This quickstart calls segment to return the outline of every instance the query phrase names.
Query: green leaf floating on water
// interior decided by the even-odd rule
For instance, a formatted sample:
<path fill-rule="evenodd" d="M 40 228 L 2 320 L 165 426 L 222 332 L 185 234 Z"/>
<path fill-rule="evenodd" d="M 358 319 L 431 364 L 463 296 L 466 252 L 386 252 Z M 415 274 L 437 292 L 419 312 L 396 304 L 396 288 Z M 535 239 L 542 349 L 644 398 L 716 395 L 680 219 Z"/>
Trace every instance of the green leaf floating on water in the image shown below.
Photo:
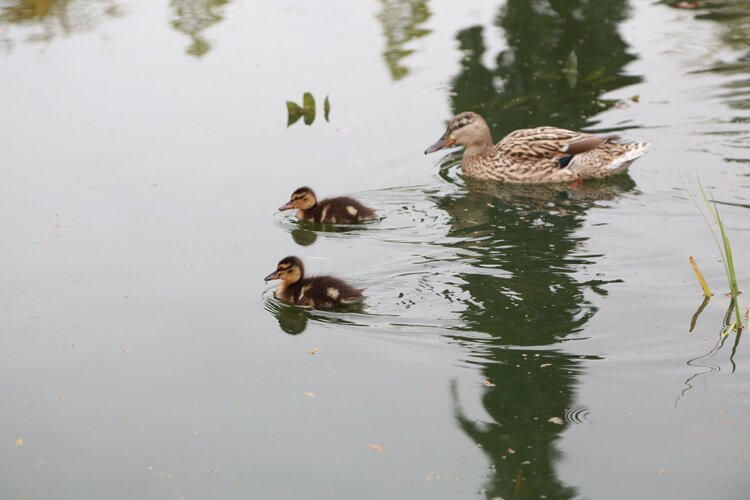
<path fill-rule="evenodd" d="M 562 71 L 565 77 L 570 88 L 573 89 L 576 87 L 578 79 L 578 61 L 577 56 L 575 51 L 571 51 L 565 64 L 563 71 Z"/>
<path fill-rule="evenodd" d="M 291 101 L 286 101 L 287 108 L 288 114 L 288 121 L 287 125 L 288 127 L 295 123 L 302 115 L 302 108 L 295 103 Z"/>
<path fill-rule="evenodd" d="M 292 101 L 286 101 L 288 116 L 288 121 L 287 126 L 290 126 L 295 123 L 301 118 L 304 118 L 304 122 L 306 125 L 310 125 L 314 122 L 316 113 L 316 104 L 315 99 L 310 92 L 305 92 L 303 95 L 302 106 Z M 324 104 L 324 114 L 326 121 L 328 121 L 330 109 L 330 104 L 328 96 L 326 96 Z"/>
<path fill-rule="evenodd" d="M 306 91 L 303 95 L 303 106 L 306 110 L 315 109 L 315 100 L 311 93 L 307 92 Z"/>
<path fill-rule="evenodd" d="M 311 93 L 307 92 L 303 94 L 304 123 L 307 125 L 314 123 L 316 110 L 315 109 L 315 100 Z"/>

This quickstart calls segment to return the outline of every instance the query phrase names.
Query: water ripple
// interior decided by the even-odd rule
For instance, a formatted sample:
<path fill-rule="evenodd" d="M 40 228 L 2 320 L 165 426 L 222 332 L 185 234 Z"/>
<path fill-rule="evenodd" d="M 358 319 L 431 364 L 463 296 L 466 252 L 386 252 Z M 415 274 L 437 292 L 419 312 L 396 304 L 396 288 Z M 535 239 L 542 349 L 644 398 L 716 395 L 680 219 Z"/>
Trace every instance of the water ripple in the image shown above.
<path fill-rule="evenodd" d="M 590 410 L 583 408 L 569 408 L 565 410 L 564 419 L 566 422 L 574 424 L 581 424 L 586 422 L 590 414 Z"/>

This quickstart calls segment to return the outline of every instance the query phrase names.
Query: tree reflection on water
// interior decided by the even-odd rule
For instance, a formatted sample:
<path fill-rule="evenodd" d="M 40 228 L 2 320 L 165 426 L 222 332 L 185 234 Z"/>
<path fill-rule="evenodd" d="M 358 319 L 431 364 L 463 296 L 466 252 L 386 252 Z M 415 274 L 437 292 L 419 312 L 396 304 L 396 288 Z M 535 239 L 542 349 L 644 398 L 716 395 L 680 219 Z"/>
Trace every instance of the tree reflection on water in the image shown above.
<path fill-rule="evenodd" d="M 402 60 L 415 51 L 406 48 L 408 42 L 425 36 L 431 32 L 422 26 L 431 16 L 427 0 L 381 0 L 382 10 L 377 16 L 381 22 L 386 42 L 386 49 L 383 55 L 393 80 L 399 80 L 409 74 L 409 68 L 402 64 Z"/>
<path fill-rule="evenodd" d="M 467 270 L 459 276 L 472 299 L 463 315 L 466 333 L 454 335 L 473 353 L 471 362 L 479 365 L 486 384 L 481 403 L 492 421 L 477 422 L 463 412 L 454 388 L 456 422 L 490 457 L 493 472 L 486 486 L 488 497 L 517 498 L 571 498 L 577 494 L 557 477 L 554 464 L 561 456 L 555 444 L 569 423 L 563 420 L 568 411 L 575 406 L 575 388 L 581 368 L 581 357 L 567 353 L 561 344 L 581 330 L 597 311 L 586 298 L 586 292 L 605 293 L 598 280 L 578 281 L 575 272 L 594 264 L 599 256 L 586 254 L 585 239 L 578 236 L 588 211 L 597 201 L 614 199 L 635 186 L 630 177 L 624 175 L 572 189 L 562 186 L 517 187 L 469 181 L 465 191 L 437 200 L 438 206 L 452 216 L 450 236 L 455 236 L 458 246 L 474 255 Z M 477 339 L 475 333 L 485 333 L 485 337 Z"/>
<path fill-rule="evenodd" d="M 586 298 L 587 292 L 606 293 L 597 281 L 579 281 L 575 275 L 601 256 L 585 254 L 585 240 L 578 235 L 589 209 L 599 200 L 610 200 L 635 187 L 630 177 L 624 175 L 576 188 L 505 186 L 467 179 L 464 191 L 436 199 L 437 205 L 451 216 L 451 236 L 457 237 L 455 245 L 472 251 L 471 268 L 461 276 L 472 299 L 463 315 L 468 334 L 456 336 L 468 346 L 487 383 L 481 403 L 492 420 L 479 423 L 464 413 L 454 387 L 457 424 L 484 450 L 491 462 L 493 471 L 485 486 L 488 498 L 573 498 L 578 493 L 557 477 L 556 464 L 561 455 L 555 444 L 569 423 L 563 419 L 573 405 L 581 366 L 581 357 L 566 353 L 561 344 L 583 329 L 597 311 Z M 507 48 L 495 56 L 495 67 L 484 66 L 486 48 L 483 29 L 477 25 L 458 31 L 457 39 L 464 54 L 458 74 L 452 80 L 451 104 L 453 115 L 470 109 L 487 117 L 496 139 L 518 128 L 546 125 L 577 129 L 594 126 L 597 114 L 615 103 L 601 98 L 603 93 L 640 81 L 639 77 L 625 74 L 624 66 L 633 59 L 616 26 L 627 17 L 627 1 L 591 2 L 580 0 L 510 0 L 500 8 L 496 23 L 504 32 Z M 563 66 L 571 51 L 578 54 L 577 83 L 572 87 L 564 77 Z M 477 340 L 475 332 L 488 334 Z"/>
<path fill-rule="evenodd" d="M 174 10 L 175 15 L 171 22 L 171 26 L 176 30 L 188 36 L 192 42 L 186 50 L 187 54 L 197 57 L 202 57 L 211 50 L 211 45 L 202 34 L 206 29 L 218 23 L 224 19 L 223 9 L 229 0 L 171 0 L 170 5 Z"/>
<path fill-rule="evenodd" d="M 122 14 L 119 4 L 116 0 L 19 0 L 0 5 L 0 25 L 17 26 L 26 28 L 22 35 L 16 39 L 7 35 L 0 37 L 0 41 L 10 50 L 17 42 L 50 42 L 61 36 L 92 31 L 108 18 L 114 18 Z M 169 4 L 175 13 L 170 23 L 171 27 L 187 36 L 192 40 L 186 51 L 189 55 L 200 57 L 211 51 L 211 45 L 203 34 L 205 30 L 225 19 L 223 11 L 229 0 L 171 0 Z"/>
<path fill-rule="evenodd" d="M 0 25 L 6 24 L 25 28 L 22 35 L 17 41 L 10 37 L 5 38 L 4 43 L 10 49 L 19 41 L 28 42 L 52 42 L 56 37 L 91 31 L 97 27 L 108 18 L 114 18 L 120 15 L 118 2 L 113 0 L 19 0 L 15 2 L 7 2 L 0 7 Z"/>

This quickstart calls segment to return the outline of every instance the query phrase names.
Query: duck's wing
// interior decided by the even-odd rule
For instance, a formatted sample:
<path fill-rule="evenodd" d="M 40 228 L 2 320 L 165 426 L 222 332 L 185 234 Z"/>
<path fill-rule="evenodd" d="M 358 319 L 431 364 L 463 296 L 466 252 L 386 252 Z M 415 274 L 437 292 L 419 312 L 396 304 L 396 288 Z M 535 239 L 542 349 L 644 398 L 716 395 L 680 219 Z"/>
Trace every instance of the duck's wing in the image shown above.
<path fill-rule="evenodd" d="M 507 136 L 495 146 L 496 152 L 519 161 L 531 160 L 558 159 L 572 156 L 593 150 L 608 141 L 615 139 L 615 136 L 600 137 L 585 133 L 552 127 L 537 127 L 539 128 L 517 130 Z"/>

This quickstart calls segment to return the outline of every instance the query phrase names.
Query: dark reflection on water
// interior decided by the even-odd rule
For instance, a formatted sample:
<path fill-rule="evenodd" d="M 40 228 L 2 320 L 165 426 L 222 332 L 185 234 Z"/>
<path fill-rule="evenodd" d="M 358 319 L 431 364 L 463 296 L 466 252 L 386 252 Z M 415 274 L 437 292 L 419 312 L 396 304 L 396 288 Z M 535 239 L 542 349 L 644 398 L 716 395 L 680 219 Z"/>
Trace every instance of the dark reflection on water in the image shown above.
<path fill-rule="evenodd" d="M 186 51 L 190 56 L 201 57 L 211 50 L 211 45 L 202 34 L 206 29 L 223 20 L 224 16 L 224 8 L 229 0 L 171 0 L 170 5 L 174 11 L 174 17 L 171 22 L 171 26 L 176 30 L 186 35 L 192 40 Z"/>
<path fill-rule="evenodd" d="M 323 234 L 344 234 L 348 233 L 357 234 L 361 234 L 367 231 L 367 227 L 377 223 L 377 220 L 370 221 L 360 224 L 342 225 L 338 225 L 315 223 L 295 220 L 290 217 L 286 217 L 286 221 L 280 224 L 283 227 L 289 231 L 292 238 L 295 243 L 301 246 L 309 246 L 315 243 L 318 237 L 318 233 Z"/>
<path fill-rule="evenodd" d="M 308 320 L 308 312 L 303 308 L 294 306 L 289 304 L 285 304 L 270 297 L 266 299 L 265 305 L 266 309 L 272 313 L 276 318 L 280 327 L 284 332 L 292 335 L 296 335 L 304 332 L 307 326 Z"/>
<path fill-rule="evenodd" d="M 406 48 L 408 42 L 425 36 L 431 32 L 422 26 L 431 16 L 427 0 L 380 0 L 383 8 L 377 16 L 383 27 L 383 32 L 386 42 L 386 49 L 383 55 L 393 80 L 399 80 L 408 75 L 410 69 L 403 64 L 402 60 L 415 51 Z"/>
<path fill-rule="evenodd" d="M 590 207 L 635 188 L 627 174 L 574 189 L 566 186 L 507 186 L 465 179 L 463 189 L 435 199 L 435 204 L 449 215 L 449 236 L 455 237 L 453 245 L 471 252 L 470 267 L 460 274 L 463 289 L 472 297 L 462 315 L 465 331 L 487 333 L 481 341 L 455 334 L 474 354 L 472 362 L 478 364 L 486 381 L 482 404 L 492 420 L 477 423 L 463 412 L 457 390 L 453 388 L 458 425 L 483 449 L 492 463 L 492 473 L 485 485 L 487 497 L 518 498 L 573 498 L 578 492 L 558 478 L 555 465 L 561 456 L 555 444 L 569 423 L 563 419 L 573 406 L 581 358 L 565 353 L 559 345 L 581 330 L 597 311 L 586 298 L 586 292 L 605 293 L 598 281 L 579 282 L 575 273 L 596 262 L 598 255 L 586 255 L 585 240 L 578 235 Z M 488 118 L 497 139 L 514 129 L 548 124 L 573 129 L 593 126 L 596 114 L 615 103 L 600 98 L 602 93 L 640 81 L 639 77 L 624 74 L 624 66 L 634 59 L 618 32 L 618 24 L 627 17 L 627 1 L 593 2 L 574 0 L 510 0 L 501 8 L 495 23 L 503 29 L 508 47 L 495 57 L 496 66 L 490 69 L 482 63 L 486 49 L 482 27 L 468 27 L 456 35 L 465 57 L 452 85 L 452 113 L 473 110 Z M 573 50 L 578 58 L 578 79 L 573 87 L 565 80 L 563 64 Z M 444 167 L 442 176 L 450 181 L 456 168 Z"/>
<path fill-rule="evenodd" d="M 672 7 L 683 10 L 693 10 L 696 14 L 695 19 L 706 20 L 717 22 L 720 30 L 720 40 L 727 45 L 742 50 L 747 50 L 750 46 L 750 6 L 746 0 L 724 0 L 720 2 L 695 2 L 673 1 L 662 2 Z"/>
<path fill-rule="evenodd" d="M 488 497 L 519 498 L 573 498 L 577 492 L 557 479 L 554 464 L 560 458 L 555 443 L 567 425 L 564 417 L 574 405 L 575 386 L 580 369 L 580 358 L 563 352 L 557 345 L 583 329 L 596 310 L 585 298 L 585 292 L 603 293 L 600 281 L 577 281 L 574 272 L 594 263 L 598 256 L 585 254 L 585 240 L 576 234 L 585 222 L 586 212 L 599 201 L 611 200 L 633 188 L 634 183 L 627 175 L 571 189 L 563 186 L 507 186 L 475 181 L 466 182 L 465 190 L 435 200 L 437 205 L 451 215 L 450 236 L 457 236 L 455 245 L 471 251 L 476 257 L 467 262 L 472 266 L 460 275 L 472 300 L 462 316 L 467 332 L 484 332 L 490 336 L 479 340 L 456 333 L 453 337 L 460 340 L 474 353 L 473 362 L 479 365 L 486 381 L 482 404 L 493 420 L 489 422 L 476 422 L 463 413 L 455 388 L 456 417 L 461 428 L 480 445 L 491 461 L 493 472 L 486 485 Z"/>
<path fill-rule="evenodd" d="M 721 58 L 717 58 L 706 67 L 693 71 L 695 73 L 716 73 L 724 76 L 719 96 L 733 111 L 734 115 L 727 120 L 728 130 L 722 131 L 727 145 L 741 153 L 724 158 L 728 163 L 750 164 L 750 157 L 747 152 L 750 136 L 745 125 L 750 121 L 750 117 L 747 113 L 750 108 L 750 4 L 745 0 L 731 0 L 722 2 L 702 2 L 694 4 L 692 9 L 695 13 L 695 19 L 710 22 L 716 26 L 718 39 L 724 45 L 739 52 L 734 59 L 723 53 Z M 685 2 L 668 2 L 671 7 L 684 9 Z"/>
<path fill-rule="evenodd" d="M 119 2 L 112 0 L 20 0 L 13 2 L 4 2 L 0 7 L 0 25 L 6 24 L 24 27 L 28 29 L 20 40 L 9 38 L 2 40 L 8 49 L 12 48 L 17 41 L 28 42 L 50 42 L 60 36 L 65 36 L 75 33 L 91 31 L 108 18 L 117 17 L 120 13 Z"/>
<path fill-rule="evenodd" d="M 317 239 L 317 235 L 314 231 L 302 228 L 296 228 L 291 231 L 291 236 L 295 243 L 301 246 L 309 246 L 313 244 Z"/>
<path fill-rule="evenodd" d="M 281 329 L 288 334 L 297 335 L 302 333 L 306 330 L 309 319 L 320 323 L 351 326 L 366 326 L 368 320 L 364 315 L 365 303 L 354 304 L 330 310 L 313 310 L 280 301 L 273 296 L 273 289 L 268 289 L 264 295 L 264 303 L 265 309 L 275 316 Z"/>
<path fill-rule="evenodd" d="M 452 104 L 454 112 L 475 111 L 486 117 L 498 139 L 513 130 L 532 126 L 549 125 L 572 129 L 582 128 L 596 123 L 591 117 L 614 105 L 617 101 L 600 99 L 602 93 L 641 81 L 639 77 L 624 74 L 623 67 L 636 57 L 627 51 L 627 45 L 619 35 L 617 25 L 627 17 L 627 1 L 594 2 L 575 0 L 509 0 L 500 10 L 495 23 L 504 30 L 507 48 L 495 56 L 496 66 L 488 69 L 482 62 L 486 49 L 483 30 L 479 25 L 462 30 L 456 36 L 465 55 L 459 74 L 454 78 Z M 578 66 L 577 84 L 572 90 L 563 73 L 564 64 L 572 50 L 577 54 Z"/>

